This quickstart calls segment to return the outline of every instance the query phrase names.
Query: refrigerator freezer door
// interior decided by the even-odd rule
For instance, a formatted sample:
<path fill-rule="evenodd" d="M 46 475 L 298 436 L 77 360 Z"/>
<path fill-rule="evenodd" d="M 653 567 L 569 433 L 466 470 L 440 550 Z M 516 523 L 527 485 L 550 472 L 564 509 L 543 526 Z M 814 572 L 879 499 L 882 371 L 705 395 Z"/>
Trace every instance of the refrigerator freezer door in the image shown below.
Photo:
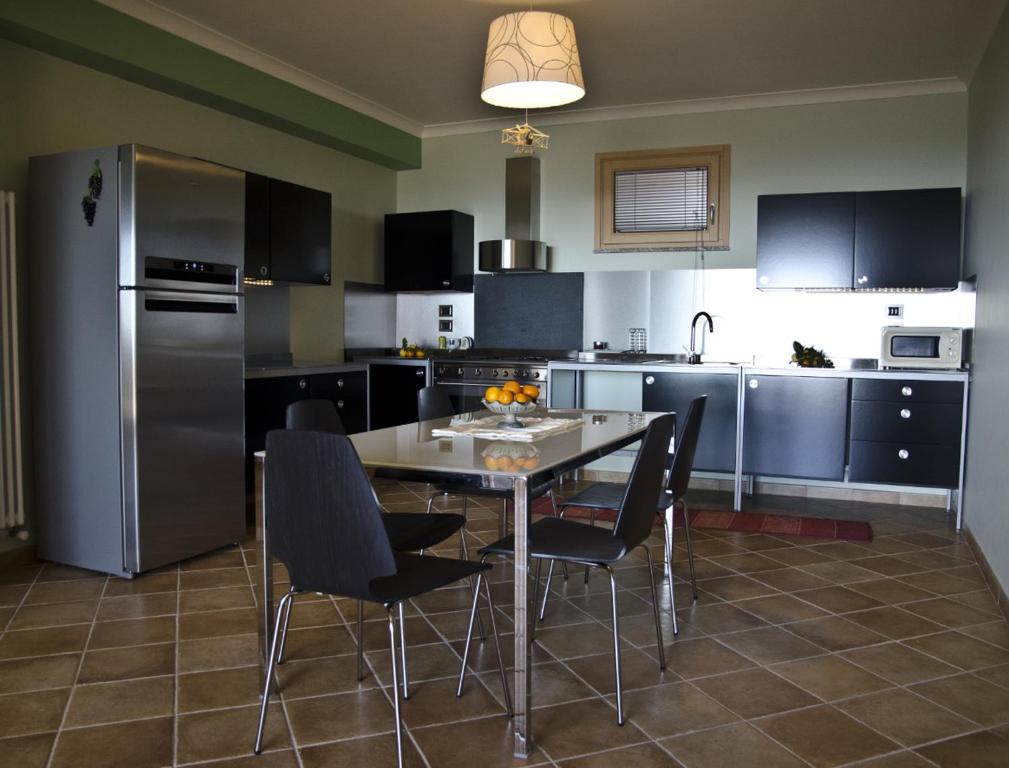
<path fill-rule="evenodd" d="M 244 254 L 245 172 L 205 161 L 137 145 L 125 145 L 120 148 L 120 186 L 121 190 L 119 280 L 121 286 L 237 292 L 242 284 Z M 235 267 L 237 282 L 229 285 L 213 283 L 193 284 L 165 278 L 165 261 L 214 265 Z M 198 272 L 188 275 L 197 282 L 209 276 Z"/>
<path fill-rule="evenodd" d="M 124 511 L 124 559 L 126 571 L 141 572 L 241 540 L 245 530 L 244 460 L 243 298 L 235 295 L 123 289 L 119 291 L 123 453 Z"/>

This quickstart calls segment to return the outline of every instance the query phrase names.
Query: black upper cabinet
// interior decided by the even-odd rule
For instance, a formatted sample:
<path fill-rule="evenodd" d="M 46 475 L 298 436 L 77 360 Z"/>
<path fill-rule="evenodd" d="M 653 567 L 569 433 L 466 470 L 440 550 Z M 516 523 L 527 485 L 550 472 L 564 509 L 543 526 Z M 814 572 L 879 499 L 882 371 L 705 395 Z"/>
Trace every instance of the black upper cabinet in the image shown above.
<path fill-rule="evenodd" d="M 246 177 L 245 272 L 248 277 L 271 280 L 282 283 L 330 284 L 331 280 L 331 194 L 287 182 L 247 172 Z"/>
<path fill-rule="evenodd" d="M 390 291 L 439 291 L 443 290 L 472 291 L 473 284 L 474 236 L 474 220 L 472 216 L 461 212 L 448 210 L 410 213 L 387 214 L 385 218 L 385 288 Z"/>
<path fill-rule="evenodd" d="M 757 260 L 757 287 L 765 289 L 786 288 L 850 288 L 852 284 L 855 213 L 855 198 L 851 193 L 819 193 L 807 194 L 766 195 L 758 197 Z"/>
<path fill-rule="evenodd" d="M 854 271 L 856 288 L 896 288 L 955 289 L 960 278 L 961 210 L 961 192 L 959 188 L 927 189 L 856 193 L 855 200 Z"/>
<path fill-rule="evenodd" d="M 960 278 L 961 201 L 959 188 L 944 188 L 872 192 L 769 195 L 758 197 L 757 264 L 757 287 L 763 289 L 895 289 L 900 288 L 955 289 Z"/>

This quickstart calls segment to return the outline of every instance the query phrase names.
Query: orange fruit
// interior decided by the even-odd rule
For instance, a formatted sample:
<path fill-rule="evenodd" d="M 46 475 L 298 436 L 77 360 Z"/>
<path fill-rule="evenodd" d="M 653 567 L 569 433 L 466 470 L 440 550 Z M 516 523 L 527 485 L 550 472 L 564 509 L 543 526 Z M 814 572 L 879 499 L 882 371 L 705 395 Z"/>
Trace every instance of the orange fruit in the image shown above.
<path fill-rule="evenodd" d="M 497 397 L 497 401 L 502 405 L 509 405 L 513 402 L 514 398 L 514 394 L 511 390 L 507 389 L 502 389 L 499 393 Z"/>
<path fill-rule="evenodd" d="M 507 382 L 503 385 L 503 389 L 509 391 L 513 393 L 519 393 L 522 389 L 521 385 L 516 381 L 512 380 Z"/>
<path fill-rule="evenodd" d="M 514 402 L 522 404 L 529 403 L 530 399 L 527 395 L 522 392 L 519 392 L 514 395 Z"/>
<path fill-rule="evenodd" d="M 509 471 L 515 467 L 515 461 L 511 457 L 503 456 L 498 459 L 498 469 L 502 471 Z"/>
<path fill-rule="evenodd" d="M 522 391 L 529 399 L 534 400 L 538 399 L 539 393 L 539 388 L 534 385 L 528 384 L 522 386 Z"/>
<path fill-rule="evenodd" d="M 497 402 L 501 393 L 501 389 L 495 386 L 491 386 L 486 389 L 484 395 L 484 399 L 488 402 Z"/>
<path fill-rule="evenodd" d="M 496 471 L 499 467 L 499 463 L 497 458 L 493 456 L 488 456 L 484 458 L 485 467 L 489 470 Z"/>
<path fill-rule="evenodd" d="M 535 469 L 539 466 L 540 462 L 540 458 L 536 456 L 525 458 L 523 466 L 527 469 L 531 470 Z"/>

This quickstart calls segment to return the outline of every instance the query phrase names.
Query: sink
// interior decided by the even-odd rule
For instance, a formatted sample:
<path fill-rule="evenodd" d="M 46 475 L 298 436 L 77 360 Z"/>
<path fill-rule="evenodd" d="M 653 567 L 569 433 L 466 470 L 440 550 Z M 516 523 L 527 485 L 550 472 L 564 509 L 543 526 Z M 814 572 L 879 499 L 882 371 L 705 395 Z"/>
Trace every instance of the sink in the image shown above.
<path fill-rule="evenodd" d="M 579 352 L 577 362 L 609 363 L 614 364 L 629 364 L 652 363 L 660 361 L 667 361 L 672 357 L 678 357 L 662 354 L 655 354 L 628 352 L 604 351 Z M 687 356 L 682 356 L 685 362 Z"/>

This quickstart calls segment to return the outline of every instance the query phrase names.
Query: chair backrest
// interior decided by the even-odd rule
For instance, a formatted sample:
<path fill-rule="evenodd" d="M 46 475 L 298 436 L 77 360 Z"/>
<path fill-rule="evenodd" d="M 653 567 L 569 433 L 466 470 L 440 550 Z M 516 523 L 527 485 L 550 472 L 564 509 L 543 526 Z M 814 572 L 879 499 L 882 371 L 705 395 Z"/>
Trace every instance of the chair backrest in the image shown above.
<path fill-rule="evenodd" d="M 666 488 L 672 495 L 674 501 L 680 499 L 686 494 L 692 470 L 707 397 L 703 395 L 694 399 L 689 406 L 685 422 L 675 446 L 675 450 Z"/>
<path fill-rule="evenodd" d="M 418 391 L 418 417 L 420 421 L 425 421 L 452 416 L 458 414 L 444 387 L 432 386 L 427 386 Z"/>
<path fill-rule="evenodd" d="M 320 431 L 343 435 L 346 434 L 342 421 L 332 401 L 317 399 L 309 399 L 291 403 L 286 410 L 286 428 L 292 430 Z"/>
<path fill-rule="evenodd" d="M 676 414 L 669 413 L 655 418 L 650 424 L 634 462 L 613 532 L 614 536 L 623 540 L 625 553 L 644 542 L 652 531 L 660 495 L 663 489 L 663 478 L 670 441 L 674 438 L 676 423 Z"/>
<path fill-rule="evenodd" d="M 395 560 L 369 479 L 351 442 L 346 436 L 317 431 L 275 430 L 267 434 L 265 472 L 265 513 L 273 554 L 287 567 L 293 586 L 300 590 L 314 591 L 361 599 L 371 599 L 369 585 L 374 578 L 395 574 Z"/>

